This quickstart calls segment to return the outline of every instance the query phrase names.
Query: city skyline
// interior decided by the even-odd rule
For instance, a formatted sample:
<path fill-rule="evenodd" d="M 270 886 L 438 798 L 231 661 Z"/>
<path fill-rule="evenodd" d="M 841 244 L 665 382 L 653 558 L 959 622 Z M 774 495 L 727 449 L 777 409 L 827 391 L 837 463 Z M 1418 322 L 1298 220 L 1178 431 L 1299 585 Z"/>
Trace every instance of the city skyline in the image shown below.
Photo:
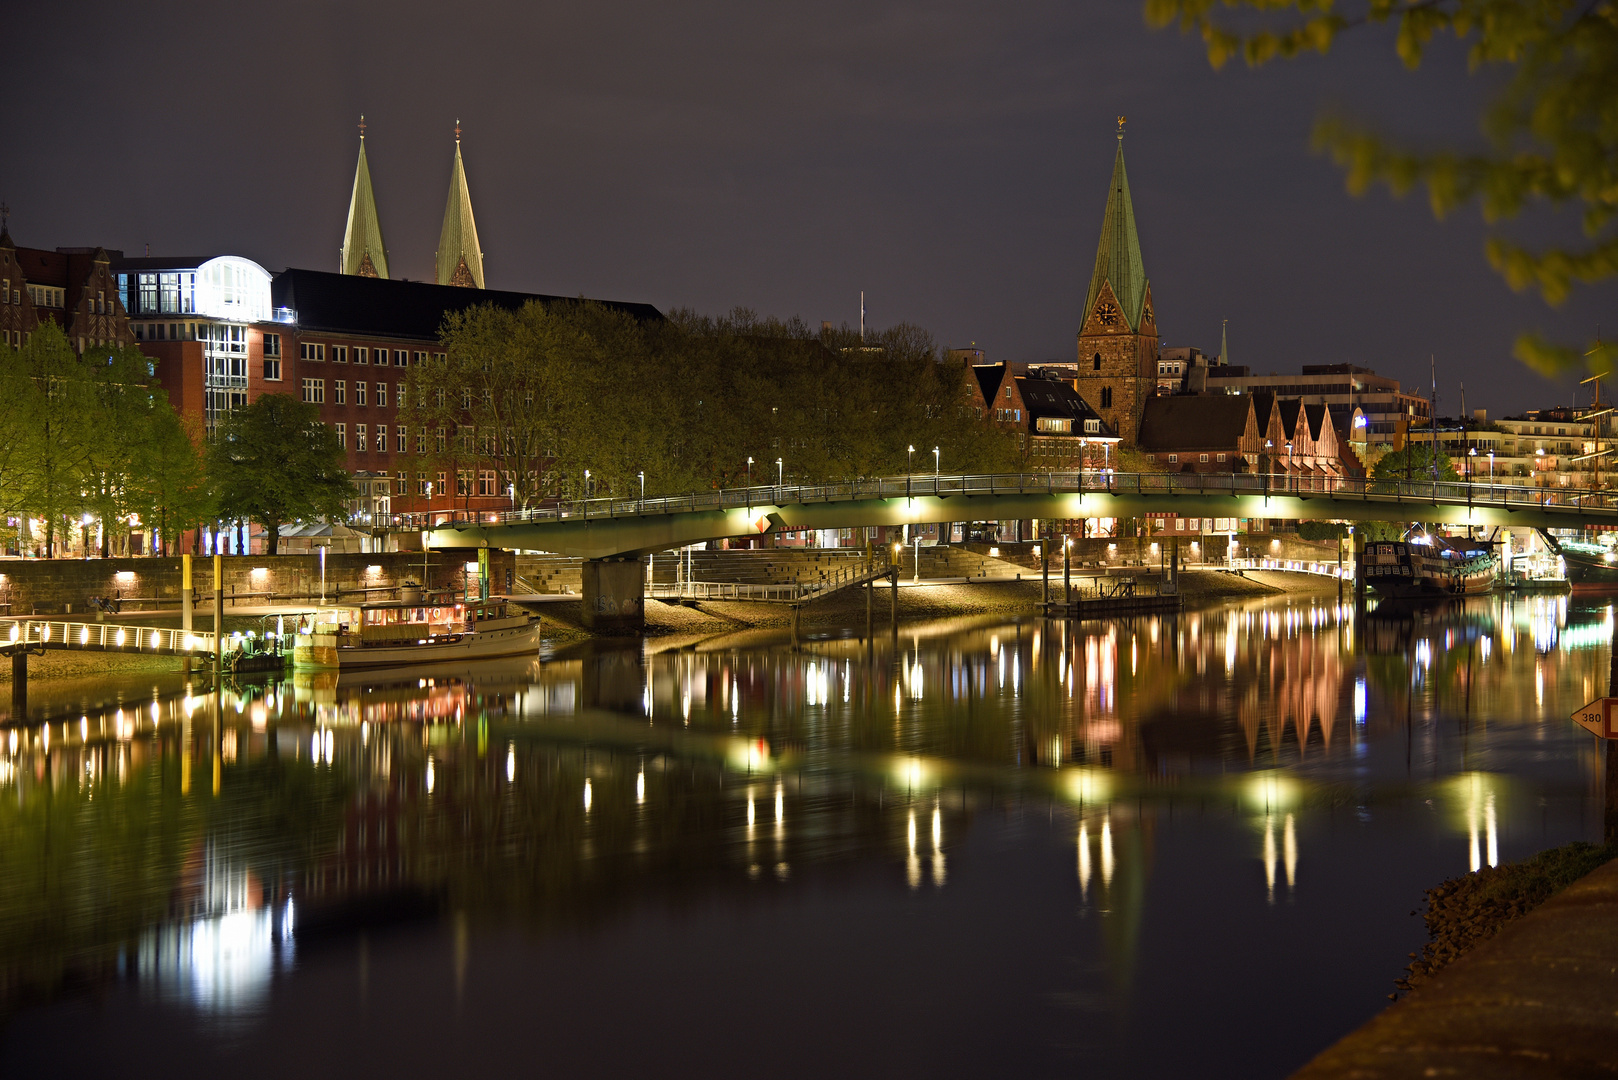
<path fill-rule="evenodd" d="M 309 16 L 333 32 L 309 37 L 310 53 L 257 51 L 241 60 L 247 95 L 196 93 L 188 73 L 139 63 L 170 33 L 204 46 L 258 35 L 270 47 L 297 19 L 261 24 L 241 14 L 98 15 L 75 61 L 87 74 L 36 108 L 0 120 L 9 147 L 0 182 L 18 244 L 120 246 L 130 254 L 243 254 L 269 268 L 334 266 L 341 243 L 361 112 L 395 276 L 431 281 L 444 203 L 443 159 L 456 120 L 463 122 L 490 288 L 564 295 L 602 295 L 718 313 L 739 305 L 777 316 L 855 323 L 863 289 L 873 325 L 915 322 L 947 346 L 978 345 L 994 361 L 1071 360 L 1105 195 L 1116 115 L 1132 118 L 1126 135 L 1143 254 L 1160 310 L 1163 343 L 1217 351 L 1222 319 L 1229 319 L 1232 359 L 1261 371 L 1295 371 L 1301 363 L 1359 362 L 1421 388 L 1436 354 L 1441 413 L 1456 413 L 1463 379 L 1469 407 L 1500 413 L 1570 401 L 1572 381 L 1546 382 L 1510 357 L 1511 337 L 1535 326 L 1570 341 L 1592 336 L 1612 285 L 1580 290 L 1563 310 L 1509 290 L 1482 258 L 1483 228 L 1472 211 L 1438 224 L 1421 198 L 1347 197 L 1337 168 L 1307 151 L 1308 127 L 1333 100 L 1413 136 L 1468 130 L 1484 80 L 1464 81 L 1460 56 L 1439 49 L 1420 72 L 1405 73 L 1377 34 L 1346 40 L 1333 56 L 1258 72 L 1209 72 L 1199 41 L 1147 30 L 1135 5 L 1093 5 L 1071 13 L 1052 6 L 991 15 L 964 5 L 893 7 L 839 17 L 759 15 L 714 34 L 724 9 L 682 15 L 645 11 L 614 28 L 609 16 L 555 9 L 524 16 L 494 8 L 442 29 L 405 16 L 379 23 L 358 9 Z M 199 136 L 157 139 L 145 124 L 93 120 L 90 140 L 71 121 L 101 97 L 97 79 L 181 101 Z M 488 63 L 458 66 L 454 92 L 419 74 L 444 55 L 482 49 Z M 31 9 L 18 29 L 49 37 L 59 15 Z M 362 28 L 378 46 L 344 57 L 331 44 Z M 19 56 L 25 84 L 44 78 L 42 56 Z"/>

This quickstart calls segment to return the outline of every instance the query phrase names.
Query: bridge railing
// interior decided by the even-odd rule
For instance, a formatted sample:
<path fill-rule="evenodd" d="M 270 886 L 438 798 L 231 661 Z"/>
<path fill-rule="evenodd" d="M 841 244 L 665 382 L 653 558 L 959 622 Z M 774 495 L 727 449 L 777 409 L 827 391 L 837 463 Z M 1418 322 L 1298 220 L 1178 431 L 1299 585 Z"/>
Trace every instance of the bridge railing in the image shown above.
<path fill-rule="evenodd" d="M 571 501 L 543 507 L 497 511 L 440 511 L 380 516 L 375 523 L 381 527 L 412 531 L 458 524 L 533 524 L 741 509 L 767 511 L 779 506 L 861 500 L 996 494 L 1245 495 L 1356 498 L 1383 502 L 1505 507 L 1553 507 L 1618 509 L 1618 492 L 1550 487 L 1526 487 L 1483 481 L 1380 480 L 1291 473 L 1130 473 L 1090 469 L 1006 474 L 920 474 L 832 483 L 762 485 L 647 498 L 597 498 Z"/>
<path fill-rule="evenodd" d="M 17 620 L 0 633 L 0 646 L 36 645 L 51 649 L 106 651 L 170 655 L 211 655 L 214 648 L 214 633 L 102 623 L 87 623 L 53 620 Z"/>

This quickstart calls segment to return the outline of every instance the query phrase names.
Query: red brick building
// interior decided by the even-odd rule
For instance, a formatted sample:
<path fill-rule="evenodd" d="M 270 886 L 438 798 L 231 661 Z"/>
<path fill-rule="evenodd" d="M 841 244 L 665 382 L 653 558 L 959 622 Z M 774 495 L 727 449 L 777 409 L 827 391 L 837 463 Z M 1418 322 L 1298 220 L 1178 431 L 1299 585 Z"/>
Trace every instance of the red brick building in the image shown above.
<path fill-rule="evenodd" d="M 122 253 L 98 248 L 58 248 L 53 251 L 15 246 L 7 228 L 0 226 L 0 343 L 20 348 L 32 331 L 46 320 L 60 325 L 77 351 L 107 343 L 128 344 L 134 340 L 116 289 L 109 264 Z"/>

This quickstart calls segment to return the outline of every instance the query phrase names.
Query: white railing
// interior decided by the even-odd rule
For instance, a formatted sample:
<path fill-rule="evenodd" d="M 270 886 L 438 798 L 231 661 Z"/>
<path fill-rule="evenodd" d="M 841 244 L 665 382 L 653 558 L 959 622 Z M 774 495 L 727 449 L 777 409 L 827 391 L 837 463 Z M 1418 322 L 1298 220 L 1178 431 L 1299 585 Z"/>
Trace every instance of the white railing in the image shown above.
<path fill-rule="evenodd" d="M 31 645 L 57 649 L 107 651 L 171 655 L 211 655 L 214 650 L 214 633 L 125 625 L 47 620 L 16 620 L 6 629 L 0 629 L 0 647 Z"/>
<path fill-rule="evenodd" d="M 856 567 L 845 567 L 816 580 L 776 583 L 738 583 L 687 581 L 668 583 L 654 583 L 646 585 L 646 596 L 658 599 L 722 600 L 748 600 L 782 602 L 797 602 L 811 600 L 850 587 L 888 578 L 896 572 L 893 567 L 883 566 L 867 570 Z"/>
<path fill-rule="evenodd" d="M 1218 569 L 1271 570 L 1307 573 L 1348 580 L 1352 580 L 1354 576 L 1353 564 L 1346 561 L 1340 568 L 1335 562 L 1328 562 L 1271 558 L 1237 558 L 1199 564 L 1197 568 Z"/>

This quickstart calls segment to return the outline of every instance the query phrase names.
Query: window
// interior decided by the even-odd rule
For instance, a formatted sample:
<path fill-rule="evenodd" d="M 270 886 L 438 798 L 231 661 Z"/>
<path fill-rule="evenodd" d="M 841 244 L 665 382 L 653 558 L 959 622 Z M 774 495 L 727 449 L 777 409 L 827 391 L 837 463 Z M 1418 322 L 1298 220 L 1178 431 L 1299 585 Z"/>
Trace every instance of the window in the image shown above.
<path fill-rule="evenodd" d="M 1227 455 L 1224 453 L 1219 453 L 1216 458 L 1217 462 L 1222 463 L 1227 462 Z"/>
<path fill-rule="evenodd" d="M 332 353 L 332 362 L 337 363 L 348 363 L 348 350 L 346 346 L 333 346 L 331 351 Z"/>
<path fill-rule="evenodd" d="M 345 394 L 346 384 L 346 380 L 334 380 L 333 387 L 333 399 L 335 404 L 342 405 L 346 403 L 346 398 Z"/>
<path fill-rule="evenodd" d="M 281 362 L 278 358 L 267 357 L 263 362 L 263 378 L 267 381 L 281 381 Z"/>
<path fill-rule="evenodd" d="M 263 337 L 263 349 L 265 357 L 275 357 L 279 358 L 281 355 L 281 348 L 280 335 L 276 333 L 266 333 Z"/>
<path fill-rule="evenodd" d="M 356 424 L 355 431 L 355 451 L 362 453 L 367 451 L 367 424 Z"/>
<path fill-rule="evenodd" d="M 403 425 L 399 425 L 396 429 L 396 449 L 398 453 L 403 454 L 408 452 L 408 447 L 407 443 L 408 437 L 407 427 Z"/>
<path fill-rule="evenodd" d="M 417 492 L 419 495 L 426 496 L 430 495 L 429 486 L 430 482 L 426 473 L 419 473 L 417 476 Z"/>
<path fill-rule="evenodd" d="M 394 350 L 394 365 L 402 367 L 407 366 L 408 362 L 408 353 L 404 350 Z"/>
<path fill-rule="evenodd" d="M 319 362 L 325 360 L 325 344 L 307 343 L 300 344 L 300 358 L 307 361 L 315 361 Z"/>
<path fill-rule="evenodd" d="M 463 388 L 461 394 L 461 406 L 463 410 L 470 410 L 471 406 L 471 392 L 469 388 Z M 1007 396 L 1009 397 L 1009 388 Z"/>
<path fill-rule="evenodd" d="M 406 383 L 399 383 L 396 387 L 395 401 L 397 408 L 403 410 L 406 406 Z"/>
<path fill-rule="evenodd" d="M 1009 401 L 1012 395 L 1012 386 L 1008 383 L 1004 389 L 1004 398 Z"/>
<path fill-rule="evenodd" d="M 414 364 L 421 364 L 425 362 L 428 354 L 424 351 L 416 351 L 413 355 Z"/>
<path fill-rule="evenodd" d="M 447 449 L 447 431 L 443 426 L 436 429 L 436 442 L 437 452 L 441 455 L 445 453 Z"/>
<path fill-rule="evenodd" d="M 1084 422 L 1084 430 L 1086 434 L 1098 434 L 1100 431 L 1100 419 L 1086 419 Z"/>
<path fill-rule="evenodd" d="M 427 430 L 424 428 L 419 428 L 417 432 L 417 438 L 416 451 L 419 455 L 427 453 Z"/>
<path fill-rule="evenodd" d="M 436 475 L 437 477 L 435 490 L 442 494 L 448 494 L 447 475 L 446 471 L 439 471 Z"/>
<path fill-rule="evenodd" d="M 339 422 L 334 425 L 339 445 L 346 449 L 347 444 L 346 439 L 346 424 Z"/>
<path fill-rule="evenodd" d="M 435 361 L 441 363 L 445 363 L 447 359 L 447 354 L 441 352 L 433 354 Z"/>
<path fill-rule="evenodd" d="M 1101 393 L 1101 408 L 1108 408 L 1112 407 L 1113 401 L 1113 389 L 1110 387 L 1103 387 Z"/>
<path fill-rule="evenodd" d="M 499 494 L 497 473 L 492 470 L 481 470 L 478 474 L 478 495 L 483 496 L 491 496 Z"/>
<path fill-rule="evenodd" d="M 362 380 L 356 380 L 354 384 L 356 406 L 363 407 L 366 405 L 367 390 L 367 383 Z"/>
<path fill-rule="evenodd" d="M 457 470 L 456 475 L 456 493 L 460 496 L 466 496 L 471 494 L 472 486 L 472 475 L 471 470 Z"/>
<path fill-rule="evenodd" d="M 1178 459 L 1178 455 L 1173 453 L 1167 454 L 1167 459 L 1169 463 L 1177 463 Z"/>
<path fill-rule="evenodd" d="M 473 438 L 474 428 L 469 425 L 457 425 L 457 433 L 462 450 L 471 451 L 473 448 Z"/>
<path fill-rule="evenodd" d="M 319 404 L 324 403 L 324 379 L 306 377 L 301 379 L 302 400 L 307 403 L 314 403 Z"/>
<path fill-rule="evenodd" d="M 1099 371 L 1101 368 L 1101 354 L 1098 352 L 1094 354 L 1093 361 L 1093 370 Z"/>
<path fill-rule="evenodd" d="M 364 365 L 368 364 L 368 354 L 369 350 L 365 347 L 355 347 L 353 350 L 354 357 L 353 362 L 359 365 Z M 405 494 L 401 490 L 400 494 Z"/>
<path fill-rule="evenodd" d="M 376 385 L 375 402 L 377 407 L 381 408 L 387 406 L 387 390 L 388 384 L 379 381 Z"/>
<path fill-rule="evenodd" d="M 1209 455 L 1204 453 L 1199 455 L 1199 463 L 1207 463 L 1209 460 Z"/>

